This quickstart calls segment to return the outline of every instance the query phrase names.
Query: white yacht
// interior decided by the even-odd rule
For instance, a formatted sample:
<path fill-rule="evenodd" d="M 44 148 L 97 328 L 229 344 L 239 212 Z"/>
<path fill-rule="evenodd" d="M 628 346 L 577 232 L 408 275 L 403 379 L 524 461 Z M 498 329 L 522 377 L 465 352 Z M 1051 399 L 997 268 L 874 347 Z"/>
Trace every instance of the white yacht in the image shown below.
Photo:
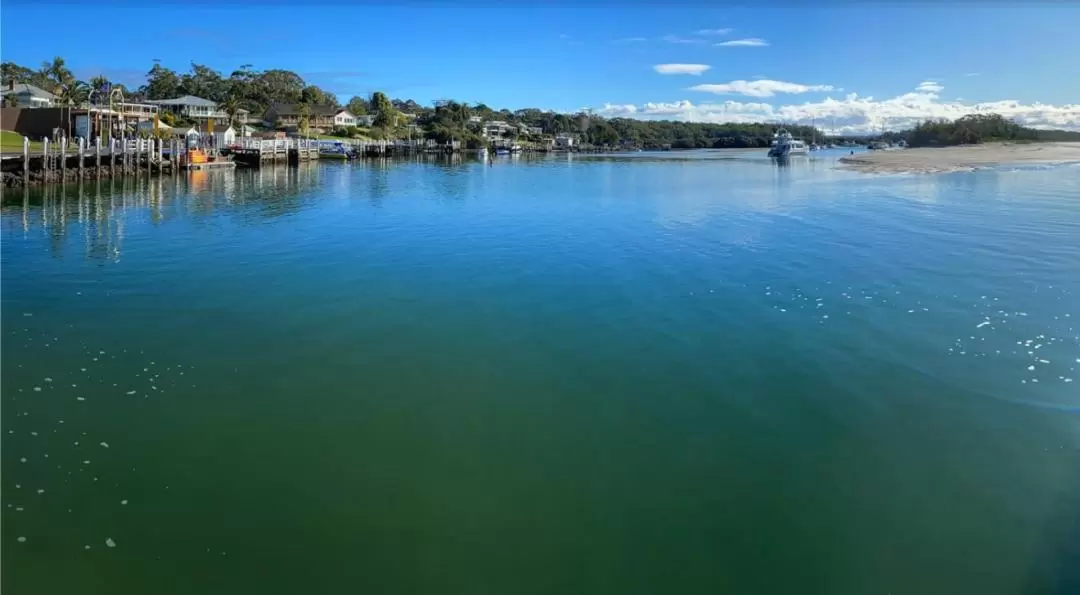
<path fill-rule="evenodd" d="M 810 152 L 807 145 L 804 141 L 793 138 L 791 134 L 785 129 L 781 128 L 775 132 L 768 155 L 775 158 L 782 158 L 794 155 L 806 155 Z"/>

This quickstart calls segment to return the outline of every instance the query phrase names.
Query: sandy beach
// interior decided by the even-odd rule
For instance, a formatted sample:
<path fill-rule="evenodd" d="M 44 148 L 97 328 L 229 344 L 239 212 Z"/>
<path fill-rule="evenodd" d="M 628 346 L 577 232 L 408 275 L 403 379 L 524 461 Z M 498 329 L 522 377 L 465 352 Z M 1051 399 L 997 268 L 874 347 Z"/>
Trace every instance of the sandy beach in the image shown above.
<path fill-rule="evenodd" d="M 869 173 L 934 173 L 971 170 L 1005 164 L 1055 164 L 1080 161 L 1080 143 L 1069 143 L 1055 142 L 1024 144 L 998 143 L 938 148 L 922 148 L 888 151 L 875 151 L 844 157 L 838 160 L 843 167 Z"/>

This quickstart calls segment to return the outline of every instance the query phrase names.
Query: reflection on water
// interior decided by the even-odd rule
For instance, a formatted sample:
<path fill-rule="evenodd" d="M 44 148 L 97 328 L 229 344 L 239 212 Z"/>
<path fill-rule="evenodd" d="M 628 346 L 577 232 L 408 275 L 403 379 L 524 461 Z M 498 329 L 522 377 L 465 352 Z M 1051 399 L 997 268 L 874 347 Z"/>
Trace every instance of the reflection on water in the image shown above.
<path fill-rule="evenodd" d="M 267 205 L 261 212 L 268 217 L 285 214 L 297 208 L 295 199 L 319 184 L 321 171 L 318 163 L 306 163 L 298 167 L 281 166 L 237 171 L 195 171 L 186 175 L 98 180 L 76 185 L 54 185 L 5 191 L 2 212 L 4 234 L 19 233 L 28 238 L 37 233 L 48 238 L 50 249 L 58 256 L 63 254 L 71 234 L 82 235 L 85 256 L 91 260 L 114 261 L 121 257 L 126 223 L 132 218 L 145 219 L 155 225 L 187 217 L 211 217 L 222 208 L 261 203 Z"/>

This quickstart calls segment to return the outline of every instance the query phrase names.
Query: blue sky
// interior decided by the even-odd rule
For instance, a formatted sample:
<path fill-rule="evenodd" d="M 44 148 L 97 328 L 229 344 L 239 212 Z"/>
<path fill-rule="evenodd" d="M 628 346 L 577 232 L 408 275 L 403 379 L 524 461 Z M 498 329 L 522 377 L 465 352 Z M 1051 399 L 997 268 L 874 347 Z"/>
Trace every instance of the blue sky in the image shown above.
<path fill-rule="evenodd" d="M 513 109 L 531 106 L 568 111 L 588 106 L 606 114 L 695 120 L 792 119 L 818 115 L 868 127 L 880 103 L 916 92 L 917 96 L 882 109 L 896 119 L 918 112 L 948 116 L 961 112 L 955 106 L 1016 100 L 1011 109 L 1035 120 L 1047 115 L 1041 104 L 1057 109 L 1080 102 L 1080 80 L 1074 63 L 1080 55 L 1080 2 L 1054 2 L 1046 4 L 956 1 L 947 3 L 822 1 L 806 7 L 790 1 L 737 4 L 705 2 L 656 3 L 592 0 L 537 3 L 416 1 L 399 6 L 337 2 L 198 3 L 136 3 L 128 0 L 73 4 L 6 0 L 2 7 L 0 56 L 28 66 L 61 54 L 81 78 L 101 72 L 128 84 L 139 83 L 155 57 L 171 68 L 184 71 L 193 60 L 228 73 L 240 64 L 293 70 L 344 99 L 376 90 L 425 103 L 446 97 Z M 55 36 L 25 24 L 62 20 L 64 26 L 98 21 L 105 11 L 120 17 L 118 42 L 97 44 L 80 35 Z M 1080 107 L 1053 113 L 1047 122 L 1080 128 Z M 693 65 L 701 74 L 660 74 L 657 65 Z"/>

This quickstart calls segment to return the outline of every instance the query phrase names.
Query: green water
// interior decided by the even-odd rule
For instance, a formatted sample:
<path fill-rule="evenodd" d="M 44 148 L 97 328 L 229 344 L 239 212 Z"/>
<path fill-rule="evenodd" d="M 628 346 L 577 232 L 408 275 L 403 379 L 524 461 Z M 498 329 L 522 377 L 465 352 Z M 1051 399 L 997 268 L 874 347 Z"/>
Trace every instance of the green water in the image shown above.
<path fill-rule="evenodd" d="M 700 153 L 530 160 L 329 164 L 7 193 L 2 211 L 2 549 L 4 593 L 812 594 L 1064 594 L 1080 592 L 1080 173 L 1076 166 L 933 176 L 866 176 L 833 169 L 832 155 L 778 170 L 757 153 Z"/>

